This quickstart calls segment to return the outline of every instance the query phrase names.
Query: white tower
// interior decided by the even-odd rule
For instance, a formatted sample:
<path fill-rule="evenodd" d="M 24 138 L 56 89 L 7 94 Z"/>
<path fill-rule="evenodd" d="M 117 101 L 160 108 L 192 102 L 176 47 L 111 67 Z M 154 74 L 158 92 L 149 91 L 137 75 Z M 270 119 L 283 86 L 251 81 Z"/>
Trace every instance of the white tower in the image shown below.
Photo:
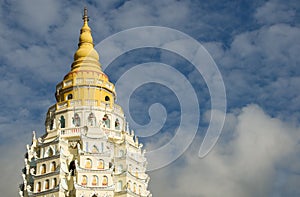
<path fill-rule="evenodd" d="M 25 166 L 22 171 L 23 182 L 20 186 L 20 196 L 28 197 L 32 196 L 55 197 L 69 196 L 74 197 L 107 197 L 118 196 L 122 197 L 135 196 L 153 196 L 147 189 L 150 177 L 146 174 L 146 161 L 142 147 L 134 133 L 129 131 L 122 108 L 115 103 L 116 96 L 115 88 L 101 68 L 98 54 L 94 47 L 91 31 L 88 22 L 87 10 L 85 7 L 83 18 L 84 23 L 81 29 L 78 48 L 74 55 L 74 59 L 70 71 L 56 87 L 56 103 L 48 109 L 45 125 L 45 134 L 38 139 L 33 132 L 32 144 L 27 146 L 27 151 L 25 155 Z"/>

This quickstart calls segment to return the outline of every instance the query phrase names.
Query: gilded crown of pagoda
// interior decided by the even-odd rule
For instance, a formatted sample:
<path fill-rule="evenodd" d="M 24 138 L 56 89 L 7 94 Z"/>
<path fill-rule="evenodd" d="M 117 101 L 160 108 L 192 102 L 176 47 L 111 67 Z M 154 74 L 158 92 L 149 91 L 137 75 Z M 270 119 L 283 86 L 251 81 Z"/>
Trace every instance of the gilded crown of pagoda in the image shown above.
<path fill-rule="evenodd" d="M 70 106 L 69 100 L 73 99 L 73 102 L 81 103 L 83 106 L 86 101 L 91 102 L 96 106 L 100 106 L 104 104 L 113 107 L 116 96 L 114 84 L 110 83 L 108 76 L 102 71 L 98 52 L 95 50 L 93 40 L 92 33 L 91 29 L 88 24 L 89 19 L 86 7 L 83 15 L 83 26 L 81 27 L 79 39 L 78 48 L 74 55 L 74 60 L 71 66 L 70 72 L 65 76 L 63 81 L 57 85 L 56 90 L 56 99 L 58 105 L 65 105 Z"/>

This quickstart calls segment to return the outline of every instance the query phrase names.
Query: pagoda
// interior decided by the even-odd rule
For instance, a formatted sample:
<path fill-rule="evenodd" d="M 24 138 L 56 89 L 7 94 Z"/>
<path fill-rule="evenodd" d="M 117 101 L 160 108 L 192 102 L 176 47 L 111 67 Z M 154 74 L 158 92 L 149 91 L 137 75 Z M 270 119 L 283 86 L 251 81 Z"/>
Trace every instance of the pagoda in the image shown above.
<path fill-rule="evenodd" d="M 25 165 L 22 171 L 23 182 L 20 186 L 19 195 L 23 197 L 39 196 L 44 197 L 107 197 L 118 196 L 122 197 L 153 196 L 148 189 L 149 177 L 146 173 L 146 167 L 147 163 L 142 145 L 129 127 L 121 107 L 115 103 L 116 95 L 114 84 L 110 82 L 108 77 L 102 70 L 98 54 L 94 47 L 91 30 L 88 24 L 89 19 L 85 7 L 83 17 L 83 25 L 80 31 L 78 48 L 74 55 L 74 60 L 69 71 L 61 82 L 57 84 L 55 93 L 56 103 L 48 109 L 45 122 L 45 134 L 37 138 L 34 131 L 31 145 L 27 145 L 27 151 L 25 155 Z"/>

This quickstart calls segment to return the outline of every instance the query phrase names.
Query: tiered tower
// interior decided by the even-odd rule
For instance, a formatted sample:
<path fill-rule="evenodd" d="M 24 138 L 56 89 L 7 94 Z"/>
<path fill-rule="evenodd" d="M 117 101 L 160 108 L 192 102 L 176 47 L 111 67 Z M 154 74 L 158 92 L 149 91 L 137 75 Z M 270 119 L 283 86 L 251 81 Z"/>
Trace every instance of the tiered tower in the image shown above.
<path fill-rule="evenodd" d="M 106 74 L 102 71 L 98 53 L 94 48 L 93 40 L 88 21 L 87 9 L 85 7 L 83 18 L 84 23 L 81 29 L 78 48 L 74 55 L 74 60 L 71 66 L 71 70 L 56 87 L 56 103 L 48 109 L 45 123 L 46 133 L 38 139 L 33 131 L 32 145 L 27 145 L 27 151 L 25 155 L 25 166 L 22 171 L 23 182 L 20 186 L 20 196 L 28 197 L 32 196 L 55 197 L 69 196 L 74 197 L 107 197 L 118 196 L 122 197 L 141 196 L 153 196 L 147 189 L 150 177 L 146 174 L 146 161 L 142 147 L 133 131 L 130 131 L 121 107 L 115 103 L 116 96 L 114 84 L 110 82 Z"/>

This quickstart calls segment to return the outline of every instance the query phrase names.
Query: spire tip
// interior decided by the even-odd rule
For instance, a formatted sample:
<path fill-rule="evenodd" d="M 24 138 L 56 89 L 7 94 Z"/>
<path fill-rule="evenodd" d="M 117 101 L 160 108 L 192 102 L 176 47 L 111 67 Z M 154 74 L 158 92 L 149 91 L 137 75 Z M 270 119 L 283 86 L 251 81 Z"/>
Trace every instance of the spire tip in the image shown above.
<path fill-rule="evenodd" d="M 84 11 L 83 20 L 85 21 L 89 21 L 88 12 L 87 7 L 84 7 Z"/>

